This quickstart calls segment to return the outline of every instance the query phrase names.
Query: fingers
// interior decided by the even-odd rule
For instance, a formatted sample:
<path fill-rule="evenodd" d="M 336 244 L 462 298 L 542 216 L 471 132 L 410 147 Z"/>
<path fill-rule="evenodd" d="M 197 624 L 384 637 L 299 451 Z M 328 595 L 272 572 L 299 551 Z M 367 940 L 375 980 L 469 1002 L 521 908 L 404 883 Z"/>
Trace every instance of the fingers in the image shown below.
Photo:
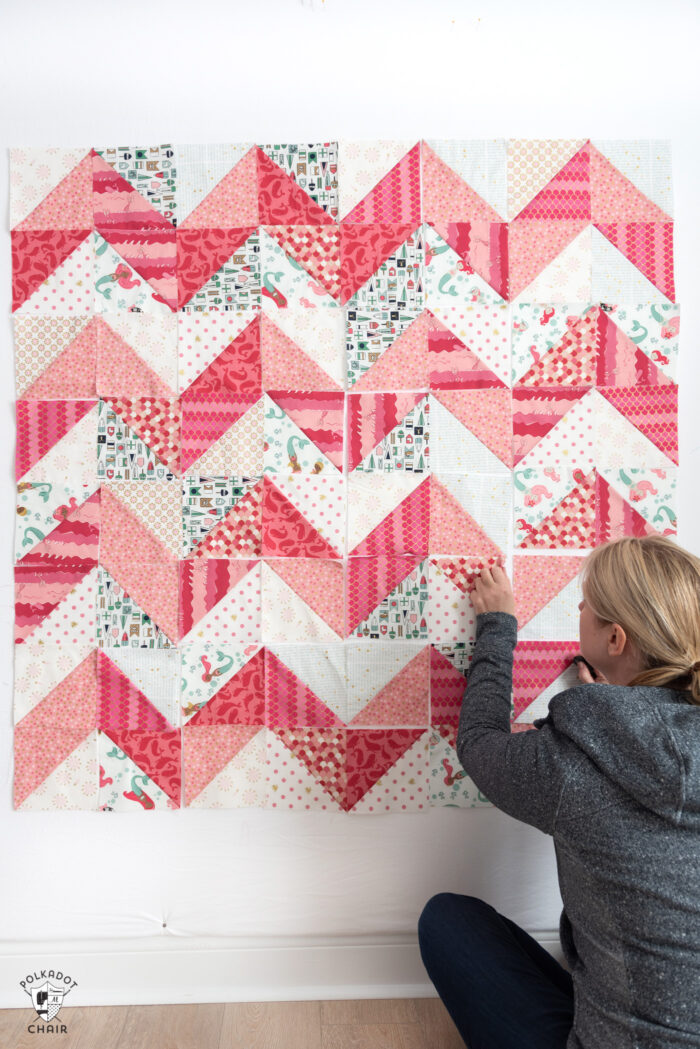
<path fill-rule="evenodd" d="M 596 679 L 592 675 L 581 655 L 580 658 L 575 657 L 577 672 L 579 680 L 583 683 L 596 683 Z"/>

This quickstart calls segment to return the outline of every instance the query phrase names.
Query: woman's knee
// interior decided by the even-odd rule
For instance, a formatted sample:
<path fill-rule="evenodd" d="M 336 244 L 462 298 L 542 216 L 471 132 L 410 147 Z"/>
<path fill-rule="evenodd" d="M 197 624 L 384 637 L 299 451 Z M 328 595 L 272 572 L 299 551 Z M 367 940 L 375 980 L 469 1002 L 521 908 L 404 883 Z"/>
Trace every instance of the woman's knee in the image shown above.
<path fill-rule="evenodd" d="M 452 930 L 459 924 L 469 926 L 471 918 L 475 918 L 486 911 L 492 911 L 491 906 L 479 898 L 448 892 L 441 892 L 430 898 L 425 905 L 418 919 L 418 932 L 419 942 L 426 942 L 436 936 L 443 938 L 447 930 Z"/>

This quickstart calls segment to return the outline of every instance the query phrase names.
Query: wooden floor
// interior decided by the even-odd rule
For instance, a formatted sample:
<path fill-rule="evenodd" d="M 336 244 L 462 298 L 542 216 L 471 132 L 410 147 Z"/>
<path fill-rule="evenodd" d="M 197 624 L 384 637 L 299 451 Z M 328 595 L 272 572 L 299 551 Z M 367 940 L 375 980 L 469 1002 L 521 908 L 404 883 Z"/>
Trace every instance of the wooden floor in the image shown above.
<path fill-rule="evenodd" d="M 464 1049 L 464 1043 L 439 999 L 388 999 L 384 1000 L 146 1006 L 63 1008 L 56 1020 L 65 1023 L 68 1032 L 62 1036 L 29 1034 L 27 1028 L 33 1016 L 31 1009 L 0 1010 L 0 1048 L 5 1049 L 36 1049 L 37 1044 L 60 1045 L 62 1049 Z"/>

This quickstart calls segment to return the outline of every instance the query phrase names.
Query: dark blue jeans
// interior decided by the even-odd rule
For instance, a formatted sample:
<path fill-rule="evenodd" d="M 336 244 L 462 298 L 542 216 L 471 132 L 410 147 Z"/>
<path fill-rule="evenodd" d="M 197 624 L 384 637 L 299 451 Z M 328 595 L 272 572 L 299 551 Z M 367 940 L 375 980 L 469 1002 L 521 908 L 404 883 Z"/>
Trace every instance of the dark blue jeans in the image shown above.
<path fill-rule="evenodd" d="M 480 899 L 451 893 L 440 893 L 429 900 L 420 916 L 418 930 L 421 955 L 428 974 L 469 1049 L 564 1049 L 572 1026 L 574 1011 L 572 977 L 547 951 L 517 925 Z"/>

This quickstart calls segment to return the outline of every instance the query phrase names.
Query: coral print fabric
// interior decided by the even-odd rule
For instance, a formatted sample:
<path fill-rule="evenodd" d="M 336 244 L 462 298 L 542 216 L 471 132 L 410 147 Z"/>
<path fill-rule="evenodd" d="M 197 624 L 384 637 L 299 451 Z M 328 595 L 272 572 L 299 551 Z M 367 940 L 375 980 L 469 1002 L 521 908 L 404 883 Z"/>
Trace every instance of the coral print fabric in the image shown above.
<path fill-rule="evenodd" d="M 16 361 L 15 710 L 15 807 L 22 809 L 142 810 L 257 807 L 370 814 L 489 804 L 459 766 L 454 739 L 476 629 L 471 591 L 476 573 L 503 556 L 513 575 L 519 623 L 512 705 L 512 731 L 527 731 L 555 693 L 571 684 L 578 629 L 579 569 L 587 551 L 612 537 L 676 532 L 678 307 L 675 303 L 670 161 L 665 142 L 580 139 L 113 145 L 11 151 L 12 302 Z"/>

